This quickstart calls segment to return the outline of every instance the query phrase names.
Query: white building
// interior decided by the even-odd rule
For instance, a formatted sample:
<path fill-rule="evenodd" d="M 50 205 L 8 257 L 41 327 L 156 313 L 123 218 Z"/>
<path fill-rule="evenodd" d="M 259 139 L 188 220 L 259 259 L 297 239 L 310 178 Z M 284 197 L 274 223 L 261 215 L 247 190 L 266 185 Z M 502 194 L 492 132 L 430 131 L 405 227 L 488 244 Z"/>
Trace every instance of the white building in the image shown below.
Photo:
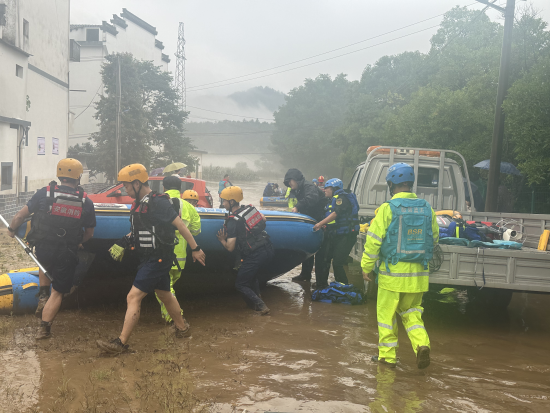
<path fill-rule="evenodd" d="M 55 177 L 56 163 L 65 156 L 68 148 L 69 78 L 69 0 L 0 0 L 0 161 L 1 165 L 0 210 L 9 216 L 12 210 L 18 209 L 29 193 L 47 184 Z"/>
<path fill-rule="evenodd" d="M 95 111 L 95 103 L 103 93 L 102 79 L 100 71 L 106 55 L 116 53 L 131 53 L 136 59 L 150 61 L 167 71 L 170 60 L 169 56 L 163 53 L 164 46 L 162 42 L 156 39 L 157 29 L 124 8 L 120 16 L 114 14 L 109 24 L 104 20 L 101 25 L 81 24 L 70 24 L 70 39 L 77 42 L 80 46 L 80 62 L 72 61 L 70 65 L 70 109 L 74 115 L 69 138 L 70 146 L 86 143 L 91 133 L 97 132 L 99 128 L 97 120 L 93 118 Z"/>

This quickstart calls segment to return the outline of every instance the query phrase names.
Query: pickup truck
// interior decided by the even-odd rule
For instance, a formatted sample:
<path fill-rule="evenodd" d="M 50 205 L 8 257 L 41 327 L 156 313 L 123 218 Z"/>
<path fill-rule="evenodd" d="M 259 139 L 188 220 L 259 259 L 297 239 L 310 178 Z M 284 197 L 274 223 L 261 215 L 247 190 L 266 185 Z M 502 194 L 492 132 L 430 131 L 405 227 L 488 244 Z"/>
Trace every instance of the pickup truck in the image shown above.
<path fill-rule="evenodd" d="M 514 291 L 550 293 L 550 252 L 537 250 L 539 239 L 544 230 L 550 229 L 550 215 L 483 212 L 476 212 L 468 171 L 465 160 L 459 152 L 448 150 L 412 148 L 401 148 L 380 146 L 368 148 L 366 161 L 357 166 L 348 187 L 357 197 L 360 206 L 359 215 L 362 222 L 369 222 L 375 215 L 375 210 L 383 203 L 390 199 L 389 191 L 385 179 L 388 167 L 398 162 L 405 162 L 414 167 L 416 179 L 413 190 L 419 197 L 427 200 L 435 210 L 451 210 L 460 212 L 465 220 L 497 223 L 519 233 L 524 246 L 521 250 L 514 250 L 483 248 L 471 248 L 447 245 L 440 245 L 443 255 L 442 267 L 430 274 L 430 283 L 439 286 L 451 286 L 467 289 L 469 297 L 478 297 L 495 306 L 506 307 L 510 301 Z M 350 256 L 357 261 L 361 260 L 366 234 L 361 232 Z M 374 285 L 367 286 L 372 294 Z M 465 200 L 471 200 L 470 206 Z"/>

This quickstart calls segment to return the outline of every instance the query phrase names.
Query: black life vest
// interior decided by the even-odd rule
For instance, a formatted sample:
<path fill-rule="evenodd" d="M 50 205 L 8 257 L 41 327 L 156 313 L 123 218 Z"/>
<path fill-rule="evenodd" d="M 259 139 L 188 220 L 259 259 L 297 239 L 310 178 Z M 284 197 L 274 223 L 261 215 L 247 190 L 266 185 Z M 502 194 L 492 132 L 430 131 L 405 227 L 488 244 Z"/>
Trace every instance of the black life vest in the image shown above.
<path fill-rule="evenodd" d="M 179 242 L 175 236 L 175 230 L 172 225 L 162 225 L 158 226 L 153 224 L 149 215 L 154 207 L 155 200 L 163 197 L 169 200 L 168 194 L 160 194 L 152 192 L 145 196 L 140 201 L 133 204 L 130 215 L 131 227 L 136 249 L 139 255 L 144 256 L 156 255 L 165 257 L 173 255 L 174 247 Z"/>
<path fill-rule="evenodd" d="M 31 230 L 27 236 L 27 240 L 31 246 L 44 242 L 56 244 L 64 244 L 70 247 L 75 247 L 82 242 L 83 232 L 82 218 L 83 214 L 83 209 L 87 195 L 81 188 L 75 189 L 64 186 L 58 186 L 56 182 L 52 181 L 47 188 L 46 196 L 38 201 L 38 209 L 33 215 L 31 219 Z"/>
<path fill-rule="evenodd" d="M 237 221 L 237 245 L 241 254 L 245 257 L 258 248 L 270 244 L 269 236 L 265 230 L 266 228 L 266 224 L 261 213 L 252 205 L 245 205 L 247 206 L 242 206 L 234 212 L 229 214 L 226 220 L 226 225 L 229 220 L 233 220 Z"/>

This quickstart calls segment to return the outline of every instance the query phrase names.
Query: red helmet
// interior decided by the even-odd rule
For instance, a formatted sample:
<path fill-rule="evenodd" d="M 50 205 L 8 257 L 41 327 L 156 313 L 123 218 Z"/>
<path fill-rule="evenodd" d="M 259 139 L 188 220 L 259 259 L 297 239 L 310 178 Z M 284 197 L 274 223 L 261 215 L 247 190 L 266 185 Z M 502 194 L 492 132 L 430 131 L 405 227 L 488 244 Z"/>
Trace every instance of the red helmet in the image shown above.
<path fill-rule="evenodd" d="M 324 176 L 319 176 L 318 181 L 319 182 L 321 183 L 325 181 L 325 180 Z"/>

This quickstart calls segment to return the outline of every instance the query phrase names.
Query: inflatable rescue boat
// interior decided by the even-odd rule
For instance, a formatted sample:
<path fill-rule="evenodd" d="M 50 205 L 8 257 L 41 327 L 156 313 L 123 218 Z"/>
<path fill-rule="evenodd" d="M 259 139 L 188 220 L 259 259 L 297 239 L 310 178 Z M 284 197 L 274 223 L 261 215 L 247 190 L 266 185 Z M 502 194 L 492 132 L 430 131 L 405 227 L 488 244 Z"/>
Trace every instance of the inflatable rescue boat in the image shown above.
<path fill-rule="evenodd" d="M 279 196 L 281 197 L 264 197 L 260 198 L 260 205 L 263 206 L 288 207 L 288 199 L 283 196 Z"/>

